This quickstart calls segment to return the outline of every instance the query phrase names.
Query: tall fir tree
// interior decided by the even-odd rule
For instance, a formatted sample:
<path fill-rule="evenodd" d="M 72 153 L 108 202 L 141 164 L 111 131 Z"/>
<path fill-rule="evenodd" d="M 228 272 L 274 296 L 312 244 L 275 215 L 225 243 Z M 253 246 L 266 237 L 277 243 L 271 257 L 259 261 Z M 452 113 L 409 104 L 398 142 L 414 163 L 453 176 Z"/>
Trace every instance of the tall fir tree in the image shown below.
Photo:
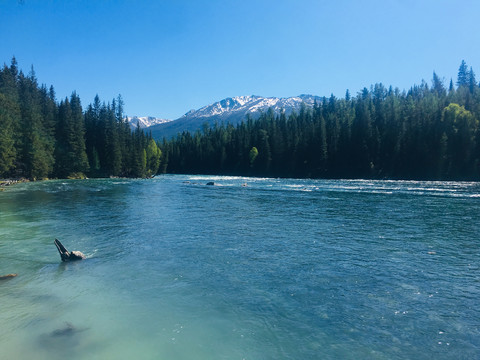
<path fill-rule="evenodd" d="M 15 114 L 19 112 L 15 108 L 15 103 L 8 99 L 4 94 L 0 93 L 0 177 L 5 177 L 10 175 L 15 165 L 16 153 L 14 135 L 14 130 Z"/>
<path fill-rule="evenodd" d="M 457 79 L 457 86 L 461 87 L 464 86 L 468 86 L 468 67 L 465 61 L 463 59 L 459 67 Z"/>
<path fill-rule="evenodd" d="M 28 76 L 24 76 L 20 71 L 19 77 L 21 122 L 20 128 L 21 140 L 19 143 L 20 151 L 20 167 L 25 176 L 34 179 L 43 179 L 48 177 L 53 173 L 54 157 L 54 140 L 51 136 L 51 131 L 43 121 L 41 102 L 41 96 L 33 66 Z"/>

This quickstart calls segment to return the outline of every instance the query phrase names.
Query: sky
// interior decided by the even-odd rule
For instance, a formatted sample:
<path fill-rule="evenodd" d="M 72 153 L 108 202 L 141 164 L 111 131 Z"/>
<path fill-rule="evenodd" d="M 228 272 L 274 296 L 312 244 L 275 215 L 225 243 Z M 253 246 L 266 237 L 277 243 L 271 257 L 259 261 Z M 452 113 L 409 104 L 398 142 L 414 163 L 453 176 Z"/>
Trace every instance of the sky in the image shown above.
<path fill-rule="evenodd" d="M 174 120 L 187 112 L 229 97 L 248 95 L 287 97 L 305 94 L 343 98 L 347 89 L 354 95 L 376 83 L 408 90 L 411 86 L 424 80 L 430 84 L 434 70 L 448 84 L 451 78 L 455 81 L 462 59 L 480 75 L 480 32 L 478 28 L 480 1 L 476 0 L 161 0 L 153 1 L 130 0 L 0 0 L 0 63 L 9 65 L 14 55 L 24 73 L 28 73 L 33 65 L 39 83 L 54 86 L 58 101 L 76 91 L 86 107 L 98 93 L 101 100 L 109 102 L 120 93 L 125 103 L 125 113 L 130 116 L 152 116 Z"/>

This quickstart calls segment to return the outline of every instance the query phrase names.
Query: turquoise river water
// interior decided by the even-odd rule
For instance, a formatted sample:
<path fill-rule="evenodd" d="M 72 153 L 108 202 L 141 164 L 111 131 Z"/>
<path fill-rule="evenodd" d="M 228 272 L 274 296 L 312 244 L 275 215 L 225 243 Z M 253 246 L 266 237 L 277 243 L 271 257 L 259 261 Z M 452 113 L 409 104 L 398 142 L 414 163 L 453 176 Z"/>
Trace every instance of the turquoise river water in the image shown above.
<path fill-rule="evenodd" d="M 0 274 L 17 273 L 15 278 L 0 281 L 0 359 L 194 359 L 480 359 L 480 183 L 392 181 L 265 179 L 176 175 L 146 180 L 105 179 L 48 181 L 15 185 L 0 193 Z M 63 264 L 52 240 L 59 238 L 68 249 L 84 251 L 87 260 Z M 205 186 L 211 180 L 216 186 Z"/>

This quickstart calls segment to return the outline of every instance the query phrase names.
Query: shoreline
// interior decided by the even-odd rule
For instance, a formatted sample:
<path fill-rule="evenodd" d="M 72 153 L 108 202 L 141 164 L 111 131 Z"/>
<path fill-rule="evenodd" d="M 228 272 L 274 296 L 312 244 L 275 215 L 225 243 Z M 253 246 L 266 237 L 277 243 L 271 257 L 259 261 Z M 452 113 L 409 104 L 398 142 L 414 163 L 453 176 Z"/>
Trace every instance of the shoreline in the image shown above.
<path fill-rule="evenodd" d="M 52 178 L 37 180 L 32 180 L 25 178 L 8 178 L 0 179 L 0 191 L 4 191 L 8 187 L 18 184 L 22 183 L 42 181 L 51 180 L 78 180 L 101 179 L 151 179 L 155 176 L 147 177 L 126 177 L 118 176 L 100 177 L 96 177 L 90 178 L 86 177 L 78 177 L 56 178 Z"/>
<path fill-rule="evenodd" d="M 2 189 L 2 190 L 6 187 L 14 185 L 20 183 L 28 182 L 31 181 L 25 178 L 21 178 L 13 179 L 9 178 L 7 179 L 0 179 L 0 189 Z"/>

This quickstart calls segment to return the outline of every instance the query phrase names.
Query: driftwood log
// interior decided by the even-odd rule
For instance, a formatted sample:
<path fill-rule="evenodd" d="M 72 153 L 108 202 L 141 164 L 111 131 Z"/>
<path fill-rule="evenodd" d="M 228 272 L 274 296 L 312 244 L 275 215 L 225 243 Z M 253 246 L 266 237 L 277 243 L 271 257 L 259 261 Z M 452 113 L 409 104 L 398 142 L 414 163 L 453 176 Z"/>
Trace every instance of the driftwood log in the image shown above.
<path fill-rule="evenodd" d="M 54 242 L 60 254 L 61 258 L 63 262 L 69 261 L 82 260 L 86 258 L 84 254 L 82 252 L 78 251 L 73 251 L 69 252 L 58 239 L 54 239 L 56 240 Z"/>
<path fill-rule="evenodd" d="M 15 273 L 11 273 L 13 274 L 9 274 L 1 276 L 0 275 L 0 280 L 7 280 L 17 276 L 17 274 Z"/>

